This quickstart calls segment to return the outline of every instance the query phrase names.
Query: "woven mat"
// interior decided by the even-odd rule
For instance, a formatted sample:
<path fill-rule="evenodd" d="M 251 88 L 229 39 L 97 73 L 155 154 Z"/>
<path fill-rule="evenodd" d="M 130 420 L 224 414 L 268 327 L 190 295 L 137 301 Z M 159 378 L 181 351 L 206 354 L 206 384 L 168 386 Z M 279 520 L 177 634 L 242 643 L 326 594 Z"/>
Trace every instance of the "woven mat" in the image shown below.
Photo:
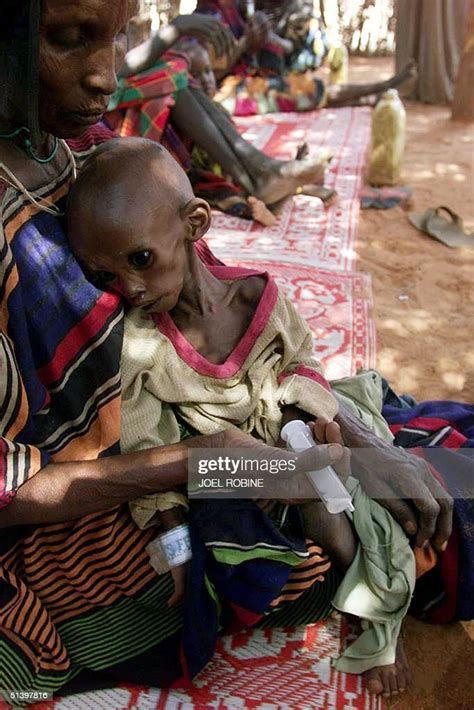
<path fill-rule="evenodd" d="M 370 317 L 371 299 L 371 277 L 362 273 L 325 270 L 293 263 L 289 264 L 279 262 L 233 259 L 229 258 L 226 263 L 267 271 L 273 275 L 276 281 L 306 320 L 314 336 L 314 351 L 317 358 L 323 363 L 327 379 L 335 379 L 356 373 L 358 368 L 368 368 L 373 366 L 375 355 L 375 337 L 374 324 Z"/>
<path fill-rule="evenodd" d="M 328 147 L 334 155 L 325 182 L 326 186 L 338 190 L 338 201 L 332 208 L 325 209 L 321 201 L 315 198 L 300 196 L 286 201 L 275 227 L 266 228 L 253 222 L 215 212 L 213 216 L 213 225 L 206 238 L 210 246 L 222 260 L 238 256 L 242 261 L 259 259 L 311 265 L 325 269 L 350 271 L 354 268 L 355 258 L 354 249 L 358 226 L 362 173 L 370 135 L 370 108 L 342 108 L 335 111 L 327 109 L 316 113 L 275 115 L 238 120 L 245 137 L 272 157 L 285 159 L 294 157 L 298 145 L 306 141 L 313 152 L 318 147 Z"/>
<path fill-rule="evenodd" d="M 360 677 L 335 672 L 331 666 L 331 659 L 337 656 L 344 644 L 350 637 L 348 628 L 337 618 L 315 625 L 277 630 L 259 630 L 242 632 L 222 639 L 212 663 L 198 678 L 192 690 L 166 690 L 124 687 L 81 694 L 53 703 L 54 710 L 222 710 L 308 710 L 381 710 L 382 704 L 365 693 Z M 36 705 L 37 710 L 47 705 Z"/>

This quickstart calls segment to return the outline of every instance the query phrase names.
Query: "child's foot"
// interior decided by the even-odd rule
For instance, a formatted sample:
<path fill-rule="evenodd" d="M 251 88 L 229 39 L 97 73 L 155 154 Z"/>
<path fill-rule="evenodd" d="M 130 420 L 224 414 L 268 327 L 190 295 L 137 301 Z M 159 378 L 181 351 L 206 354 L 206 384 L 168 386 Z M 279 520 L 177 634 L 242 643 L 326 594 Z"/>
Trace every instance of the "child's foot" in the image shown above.
<path fill-rule="evenodd" d="M 366 672 L 365 677 L 368 692 L 372 695 L 381 695 L 386 698 L 394 698 L 405 691 L 411 682 L 411 671 L 403 647 L 402 639 L 400 637 L 397 644 L 396 658 L 395 663 L 390 665 L 376 667 Z"/>
<path fill-rule="evenodd" d="M 273 213 L 268 209 L 264 202 L 255 197 L 251 196 L 247 198 L 247 202 L 251 210 L 252 215 L 253 219 L 266 227 L 271 227 L 275 225 L 277 221 L 277 219 Z"/>

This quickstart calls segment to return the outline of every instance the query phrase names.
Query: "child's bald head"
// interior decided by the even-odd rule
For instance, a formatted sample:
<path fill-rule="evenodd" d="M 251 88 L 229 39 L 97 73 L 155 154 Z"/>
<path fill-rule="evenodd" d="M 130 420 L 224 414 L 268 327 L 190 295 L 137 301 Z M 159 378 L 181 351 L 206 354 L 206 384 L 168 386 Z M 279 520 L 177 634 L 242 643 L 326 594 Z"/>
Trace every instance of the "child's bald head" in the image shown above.
<path fill-rule="evenodd" d="M 186 174 L 170 154 L 160 144 L 141 138 L 114 139 L 101 145 L 86 162 L 70 192 L 68 202 L 68 218 L 71 226 L 70 239 L 74 239 L 76 231 L 75 219 L 87 212 L 89 216 L 93 214 L 99 224 L 104 225 L 108 222 L 115 223 L 131 222 L 134 227 L 143 217 L 145 204 L 148 203 L 147 209 L 173 211 L 177 212 L 194 198 L 193 190 Z"/>
<path fill-rule="evenodd" d="M 114 289 L 119 291 L 133 303 L 138 281 L 143 299 L 145 290 L 155 297 L 160 290 L 150 283 L 144 284 L 150 278 L 161 279 L 161 283 L 170 282 L 167 292 L 175 292 L 185 275 L 183 256 L 188 248 L 207 231 L 210 221 L 210 209 L 206 202 L 195 197 L 189 180 L 180 166 L 162 146 L 145 138 L 113 139 L 99 147 L 86 162 L 69 195 L 67 209 L 68 235 L 71 248 L 89 272 L 108 276 L 107 281 L 118 285 Z"/>

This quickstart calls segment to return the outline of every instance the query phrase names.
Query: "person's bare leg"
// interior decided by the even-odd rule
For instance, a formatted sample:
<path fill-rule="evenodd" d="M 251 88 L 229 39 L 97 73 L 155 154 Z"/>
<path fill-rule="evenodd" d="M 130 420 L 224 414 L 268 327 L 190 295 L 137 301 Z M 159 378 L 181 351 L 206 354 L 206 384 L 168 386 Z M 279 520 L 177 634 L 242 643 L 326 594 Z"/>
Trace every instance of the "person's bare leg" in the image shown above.
<path fill-rule="evenodd" d="M 211 100 L 201 91 L 192 88 L 190 93 L 214 125 L 214 131 L 221 134 L 235 153 L 240 163 L 245 169 L 256 187 L 252 194 L 268 205 L 273 204 L 284 198 L 294 194 L 296 190 L 301 184 L 322 182 L 327 164 L 331 156 L 329 151 L 321 150 L 318 156 L 304 160 L 284 161 L 276 160 L 264 154 L 247 141 L 241 137 L 233 124 Z M 220 164 L 219 156 L 209 148 L 208 152 Z M 196 142 L 201 146 L 199 134 L 199 130 Z M 233 172 L 229 171 L 233 178 L 237 179 Z M 186 132 L 186 124 L 181 129 Z M 185 120 L 189 122 L 189 114 Z"/>
<path fill-rule="evenodd" d="M 319 185 L 307 184 L 299 187 L 297 194 L 318 198 L 322 201 L 325 208 L 332 206 L 337 201 L 337 190 L 329 188 Z"/>
<path fill-rule="evenodd" d="M 376 667 L 365 672 L 365 678 L 368 692 L 373 695 L 381 695 L 386 698 L 395 699 L 399 694 L 403 693 L 410 684 L 412 679 L 411 671 L 404 651 L 402 638 L 400 637 L 397 644 L 396 657 L 395 663 L 389 665 Z"/>
<path fill-rule="evenodd" d="M 360 84 L 351 84 L 331 85 L 327 87 L 326 97 L 328 106 L 336 107 L 356 105 L 362 105 L 361 99 L 375 95 L 379 95 L 389 89 L 398 87 L 416 75 L 416 63 L 410 62 L 398 73 L 389 79 L 384 81 L 372 83 Z"/>
<path fill-rule="evenodd" d="M 171 110 L 172 120 L 179 130 L 207 152 L 223 169 L 227 173 L 250 194 L 254 194 L 256 189 L 251 176 L 228 140 L 215 124 L 213 119 L 189 90 L 182 90 L 178 95 L 175 106 Z"/>

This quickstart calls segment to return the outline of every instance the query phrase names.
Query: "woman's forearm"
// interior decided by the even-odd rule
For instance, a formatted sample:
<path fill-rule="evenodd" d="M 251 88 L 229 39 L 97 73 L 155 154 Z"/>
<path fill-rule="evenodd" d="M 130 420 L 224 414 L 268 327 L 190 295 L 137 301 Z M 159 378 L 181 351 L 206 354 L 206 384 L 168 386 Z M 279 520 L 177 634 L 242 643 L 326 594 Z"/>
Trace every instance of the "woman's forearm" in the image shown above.
<path fill-rule="evenodd" d="M 109 457 L 88 461 L 49 464 L 20 487 L 13 502 L 0 512 L 0 528 L 23 524 L 39 524 L 61 522 L 74 519 L 119 505 L 146 494 L 169 490 L 187 481 L 188 448 L 198 445 L 202 447 L 216 446 L 219 435 L 212 437 L 201 437 L 178 444 L 145 450 L 140 452 Z"/>
<path fill-rule="evenodd" d="M 123 65 L 118 73 L 119 77 L 127 77 L 145 71 L 153 66 L 159 59 L 179 38 L 179 31 L 172 23 L 161 29 L 149 39 L 131 50 L 127 54 Z"/>

